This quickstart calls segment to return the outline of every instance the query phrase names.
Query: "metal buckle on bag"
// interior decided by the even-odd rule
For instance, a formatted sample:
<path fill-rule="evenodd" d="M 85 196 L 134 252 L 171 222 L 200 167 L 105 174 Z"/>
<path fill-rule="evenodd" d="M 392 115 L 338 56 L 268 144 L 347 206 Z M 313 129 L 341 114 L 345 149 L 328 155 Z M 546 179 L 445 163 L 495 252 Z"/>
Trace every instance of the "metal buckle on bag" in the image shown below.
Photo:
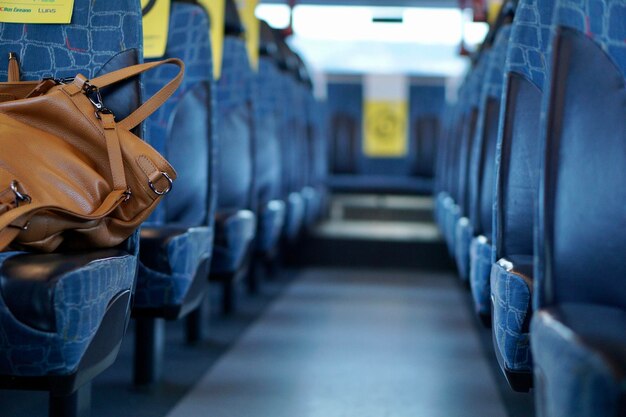
<path fill-rule="evenodd" d="M 32 203 L 31 202 L 31 198 L 28 194 L 20 192 L 19 189 L 19 183 L 17 180 L 13 180 L 10 185 L 11 192 L 12 191 L 15 195 L 15 207 L 19 207 L 20 203 L 26 202 L 28 204 Z"/>
<path fill-rule="evenodd" d="M 126 191 L 123 193 L 124 197 L 123 202 L 127 202 L 132 196 L 132 192 L 129 186 Z"/>
<path fill-rule="evenodd" d="M 83 90 L 86 96 L 90 101 L 95 108 L 96 109 L 95 114 L 96 118 L 101 119 L 101 114 L 109 114 L 113 115 L 113 112 L 111 110 L 104 106 L 102 96 L 98 87 L 93 85 L 88 82 L 84 83 Z"/>
<path fill-rule="evenodd" d="M 161 172 L 161 175 L 168 181 L 168 185 L 166 189 L 162 191 L 157 190 L 154 185 L 152 181 L 149 180 L 148 183 L 152 191 L 156 194 L 160 196 L 165 195 L 171 191 L 173 183 L 173 181 L 166 172 Z"/>

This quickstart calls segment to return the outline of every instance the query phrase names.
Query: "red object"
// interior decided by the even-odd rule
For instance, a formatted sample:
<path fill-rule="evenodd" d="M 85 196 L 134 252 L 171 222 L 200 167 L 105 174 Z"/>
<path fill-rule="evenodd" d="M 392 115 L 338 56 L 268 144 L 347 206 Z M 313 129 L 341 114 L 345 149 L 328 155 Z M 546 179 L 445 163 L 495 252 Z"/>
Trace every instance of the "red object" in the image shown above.
<path fill-rule="evenodd" d="M 473 18 L 473 22 L 487 22 L 487 7 L 486 0 L 472 0 Z"/>

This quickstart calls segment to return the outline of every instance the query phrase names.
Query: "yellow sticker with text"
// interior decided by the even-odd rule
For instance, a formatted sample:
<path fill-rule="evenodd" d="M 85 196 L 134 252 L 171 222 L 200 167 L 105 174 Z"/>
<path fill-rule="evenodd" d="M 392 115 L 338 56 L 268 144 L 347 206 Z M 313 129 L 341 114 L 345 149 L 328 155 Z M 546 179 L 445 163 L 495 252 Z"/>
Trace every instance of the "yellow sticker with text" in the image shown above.
<path fill-rule="evenodd" d="M 144 58 L 159 58 L 164 56 L 167 46 L 170 12 L 170 0 L 141 0 L 142 11 L 143 15 L 142 23 L 143 31 L 144 53 Z"/>
<path fill-rule="evenodd" d="M 223 53 L 225 24 L 225 0 L 198 0 L 198 3 L 202 5 L 209 13 L 211 25 L 210 33 L 213 61 L 213 73 L 214 79 L 219 79 L 221 75 Z"/>
<path fill-rule="evenodd" d="M 258 71 L 260 32 L 260 22 L 255 15 L 256 7 L 258 3 L 258 0 L 237 0 L 237 5 L 242 22 L 245 28 L 246 38 L 246 44 L 250 66 L 254 71 Z"/>
<path fill-rule="evenodd" d="M 407 129 L 408 105 L 406 101 L 400 101 L 366 100 L 364 106 L 364 144 L 363 149 L 366 156 L 373 157 L 403 157 L 407 155 L 408 149 Z"/>
<path fill-rule="evenodd" d="M 48 24 L 67 24 L 71 22 L 74 0 L 18 0 L 14 1 L 4 0 L 0 0 L 0 22 L 9 23 Z"/>

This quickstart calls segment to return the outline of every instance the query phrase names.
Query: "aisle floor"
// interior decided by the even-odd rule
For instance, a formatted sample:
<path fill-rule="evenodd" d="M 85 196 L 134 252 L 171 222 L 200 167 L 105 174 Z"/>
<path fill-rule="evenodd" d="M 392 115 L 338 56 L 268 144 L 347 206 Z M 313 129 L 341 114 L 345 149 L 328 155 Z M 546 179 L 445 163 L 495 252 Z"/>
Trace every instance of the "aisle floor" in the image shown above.
<path fill-rule="evenodd" d="M 450 275 L 408 272 L 310 269 L 302 273 L 177 405 L 167 417 L 249 417 L 254 416 L 295 417 L 506 417 L 506 411 L 464 298 L 467 294 Z"/>

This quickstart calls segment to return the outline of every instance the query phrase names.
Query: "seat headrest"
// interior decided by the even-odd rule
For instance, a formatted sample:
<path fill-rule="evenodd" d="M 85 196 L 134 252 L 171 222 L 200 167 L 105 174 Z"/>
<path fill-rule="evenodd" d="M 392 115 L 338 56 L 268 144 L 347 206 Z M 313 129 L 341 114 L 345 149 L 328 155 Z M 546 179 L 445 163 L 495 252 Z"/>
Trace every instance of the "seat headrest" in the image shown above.
<path fill-rule="evenodd" d="M 296 77 L 299 70 L 299 65 L 297 59 L 294 55 L 292 51 L 286 42 L 286 38 L 279 29 L 272 29 L 277 43 L 279 56 L 279 60 L 278 61 L 279 67 L 282 71 L 290 73 Z"/>
<path fill-rule="evenodd" d="M 260 20 L 260 34 L 259 51 L 260 55 L 272 58 L 279 62 L 279 58 L 280 60 L 278 47 L 274 32 L 267 22 L 263 20 Z"/>

